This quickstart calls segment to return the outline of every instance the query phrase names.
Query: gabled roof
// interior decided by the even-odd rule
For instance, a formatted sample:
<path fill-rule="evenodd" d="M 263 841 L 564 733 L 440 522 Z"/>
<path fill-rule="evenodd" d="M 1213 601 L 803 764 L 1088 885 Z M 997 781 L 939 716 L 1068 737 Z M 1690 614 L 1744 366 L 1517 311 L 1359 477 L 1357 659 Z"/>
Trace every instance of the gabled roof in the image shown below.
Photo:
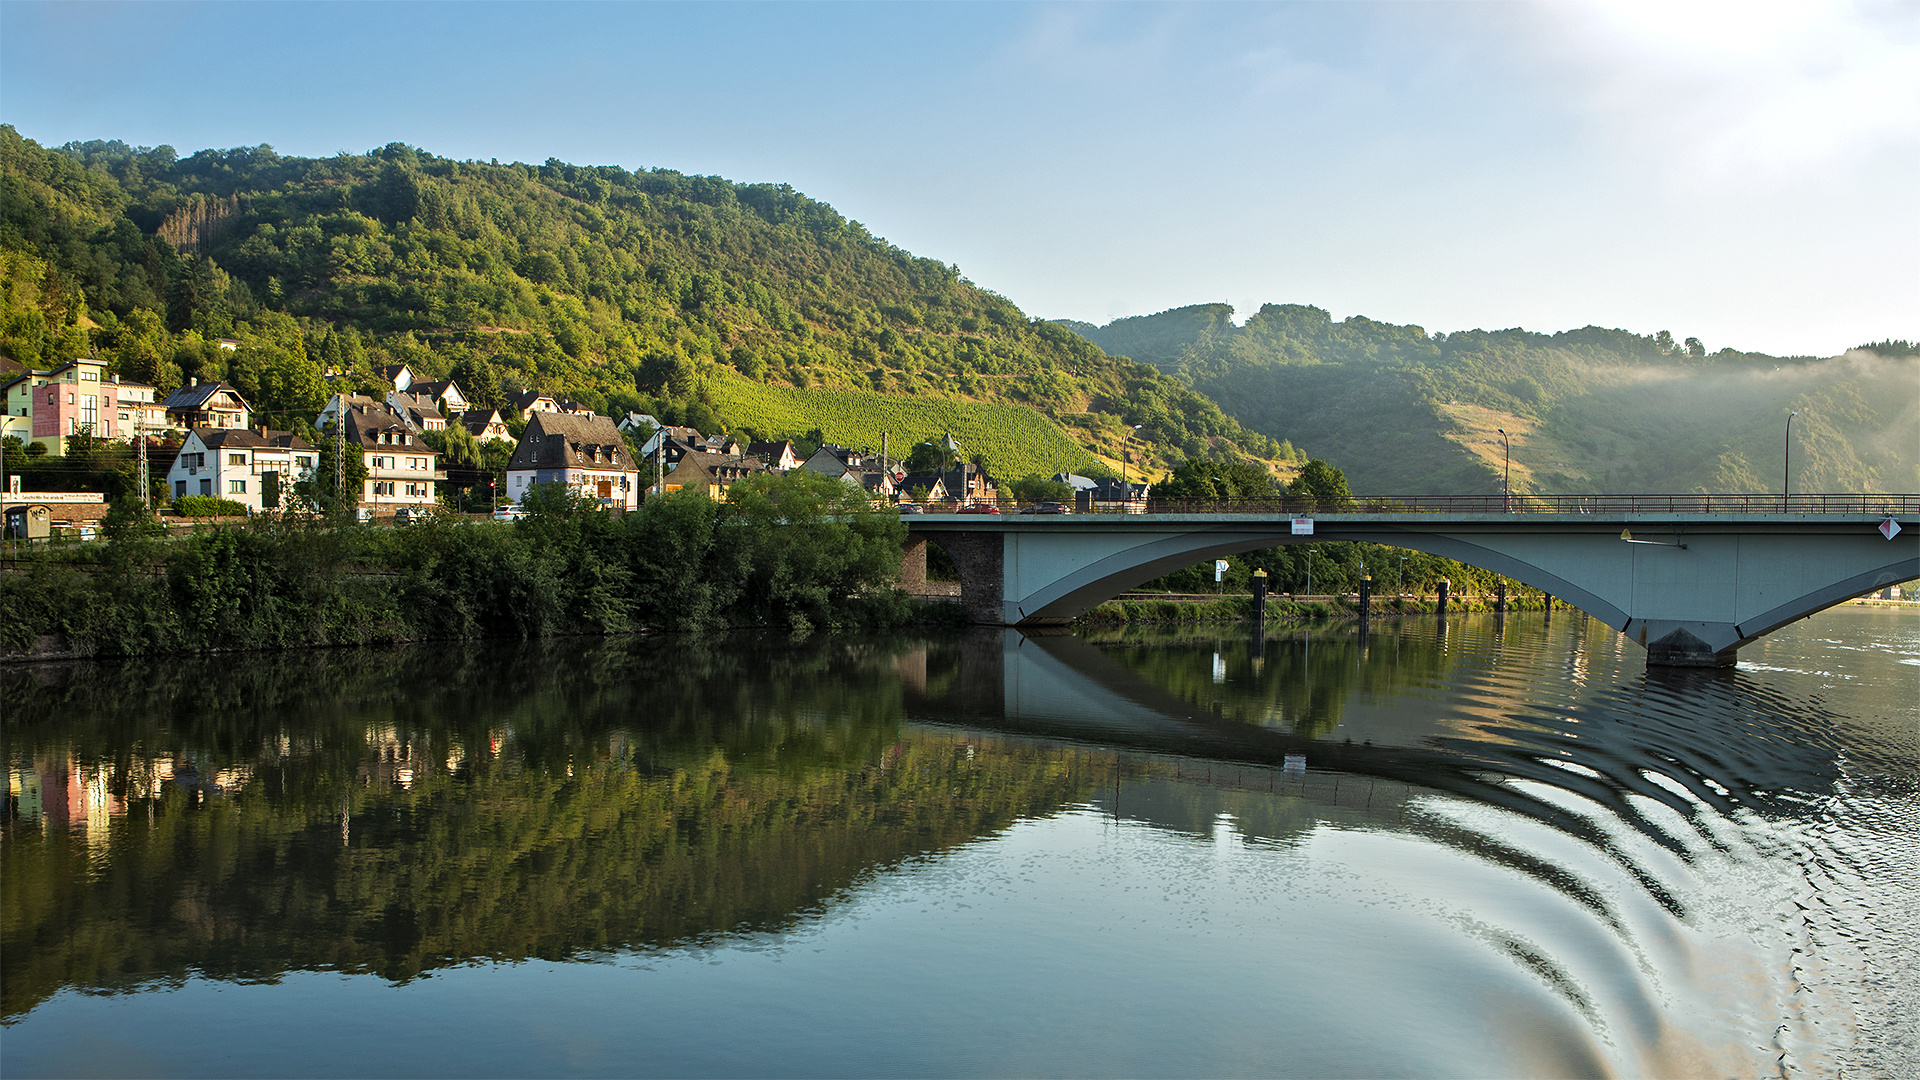
<path fill-rule="evenodd" d="M 553 402 L 552 396 L 543 392 L 531 390 L 522 392 L 505 394 L 506 398 L 519 410 L 524 411 L 543 398 Z"/>
<path fill-rule="evenodd" d="M 464 402 L 464 397 L 452 379 L 441 380 L 415 381 L 411 383 L 405 392 L 423 397 L 436 402 L 446 395 L 450 389 Z"/>
<path fill-rule="evenodd" d="M 507 468 L 513 470 L 573 467 L 638 472 L 624 439 L 608 417 L 573 414 L 537 412 L 532 415 Z"/>
<path fill-rule="evenodd" d="M 208 449 L 236 450 L 241 449 L 267 449 L 314 450 L 314 446 L 291 432 L 268 430 L 259 433 L 246 429 L 229 429 L 205 427 L 197 427 L 193 432 Z"/>
<path fill-rule="evenodd" d="M 434 454 L 432 448 L 417 438 L 405 418 L 383 403 L 356 404 L 345 411 L 345 438 L 359 442 L 366 449 L 399 447 L 417 453 Z M 383 442 L 381 438 L 382 433 L 390 434 L 390 440 Z"/>
<path fill-rule="evenodd" d="M 235 388 L 219 380 L 182 387 L 169 396 L 162 406 L 169 411 L 196 411 L 204 409 L 209 401 L 222 392 L 230 393 L 243 411 L 253 411 Z"/>
<path fill-rule="evenodd" d="M 672 469 L 667 472 L 667 477 L 683 485 L 705 478 L 718 482 L 731 482 L 753 474 L 769 472 L 767 465 L 756 458 L 710 453 L 690 449 L 683 455 Z"/>

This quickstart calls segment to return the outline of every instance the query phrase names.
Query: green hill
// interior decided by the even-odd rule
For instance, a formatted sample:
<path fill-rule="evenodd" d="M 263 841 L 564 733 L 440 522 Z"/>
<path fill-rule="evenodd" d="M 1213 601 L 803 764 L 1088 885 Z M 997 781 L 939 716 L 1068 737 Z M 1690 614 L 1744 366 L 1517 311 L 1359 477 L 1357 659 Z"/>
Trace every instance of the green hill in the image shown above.
<path fill-rule="evenodd" d="M 281 156 L 266 146 L 191 154 L 98 141 L 47 149 L 0 126 L 0 351 L 26 364 L 47 365 L 92 350 L 126 376 L 170 388 L 191 377 L 234 381 L 266 418 L 281 425 L 318 411 L 329 368 L 370 387 L 376 365 L 404 362 L 425 377 L 455 376 L 485 404 L 502 390 L 539 389 L 615 414 L 632 408 L 672 417 L 705 405 L 727 424 L 769 426 L 764 435 L 801 434 L 779 426 L 802 414 L 826 430 L 870 431 L 872 424 L 767 404 L 782 397 L 713 389 L 755 384 L 872 415 L 896 401 L 982 403 L 1028 412 L 1035 422 L 981 421 L 981 436 L 1041 440 L 1018 452 L 963 441 L 963 450 L 1023 461 L 1115 461 L 1133 424 L 1161 465 L 1188 455 L 1289 459 L 1292 450 L 1243 427 L 1184 384 L 1149 367 L 1111 358 L 1068 329 L 1023 315 L 1010 301 L 970 284 L 956 267 L 906 253 L 790 187 L 602 166 L 455 161 L 402 145 L 320 159 Z"/>
<path fill-rule="evenodd" d="M 1779 491 L 1787 413 L 1798 411 L 1792 431 L 1794 491 L 1920 491 L 1920 360 L 1909 342 L 1881 342 L 1829 358 L 1777 357 L 1728 349 L 1710 353 L 1697 341 L 1592 327 L 1548 335 L 1521 330 L 1438 333 L 1353 316 L 1337 322 L 1319 308 L 1269 304 L 1236 328 L 1230 305 L 1208 303 L 1104 325 L 1066 324 L 1111 353 L 1145 361 L 1223 403 L 1247 427 L 1312 449 L 1343 468 L 1356 490 L 1377 493 L 1498 492 L 1505 464 L 1500 428 L 1511 436 L 1514 490 L 1546 492 Z"/>

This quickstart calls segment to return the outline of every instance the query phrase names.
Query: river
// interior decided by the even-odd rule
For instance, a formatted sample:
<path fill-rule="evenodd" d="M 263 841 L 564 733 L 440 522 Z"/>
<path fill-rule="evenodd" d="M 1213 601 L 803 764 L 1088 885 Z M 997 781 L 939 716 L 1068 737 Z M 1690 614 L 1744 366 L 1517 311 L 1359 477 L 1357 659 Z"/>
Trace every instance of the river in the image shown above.
<path fill-rule="evenodd" d="M 1074 634 L 730 635 L 255 654 L 0 668 L 9 792 L 0 849 L 0 1035 L 6 1076 L 131 1076 L 1915 1076 L 1920 1065 L 1920 618 L 1902 609 L 1843 606 L 1748 645 L 1733 671 L 1648 672 L 1641 650 L 1573 611 L 1309 626 L 1091 629 Z"/>

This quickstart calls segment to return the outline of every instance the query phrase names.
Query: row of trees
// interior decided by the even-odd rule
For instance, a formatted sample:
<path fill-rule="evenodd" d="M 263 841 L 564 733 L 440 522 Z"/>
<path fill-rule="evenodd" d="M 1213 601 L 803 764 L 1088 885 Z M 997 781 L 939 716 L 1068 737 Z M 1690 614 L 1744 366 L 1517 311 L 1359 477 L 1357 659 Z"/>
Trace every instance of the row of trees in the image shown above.
<path fill-rule="evenodd" d="M 556 485 L 537 488 L 522 502 L 529 514 L 511 526 L 434 517 L 418 528 L 377 530 L 353 527 L 348 515 L 263 518 L 248 526 L 160 542 L 134 502 L 119 504 L 107 520 L 107 543 L 32 552 L 0 581 L 0 634 L 8 651 L 23 651 L 49 636 L 84 654 L 110 655 L 431 639 L 532 638 L 568 633 L 769 624 L 796 627 L 903 622 L 910 608 L 896 589 L 904 527 L 896 515 L 875 510 L 862 493 L 834 479 L 801 471 L 753 478 L 734 486 L 723 503 L 690 491 L 649 499 L 638 511 L 615 518 Z"/>

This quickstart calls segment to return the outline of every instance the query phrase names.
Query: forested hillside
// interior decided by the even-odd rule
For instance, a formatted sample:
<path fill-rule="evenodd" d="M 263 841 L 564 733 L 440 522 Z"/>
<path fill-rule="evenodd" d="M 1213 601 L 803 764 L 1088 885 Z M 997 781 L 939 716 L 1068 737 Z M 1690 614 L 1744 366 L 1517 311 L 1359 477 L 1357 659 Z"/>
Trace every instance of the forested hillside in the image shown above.
<path fill-rule="evenodd" d="M 1064 323 L 1107 351 L 1152 364 L 1224 404 L 1241 422 L 1276 439 L 1289 439 L 1342 466 L 1356 491 L 1375 493 L 1496 492 L 1504 469 L 1502 429 L 1511 437 L 1514 490 L 1549 493 L 1714 491 L 1759 493 L 1781 490 L 1787 414 L 1798 411 L 1791 432 L 1794 491 L 1920 491 L 1920 358 L 1909 341 L 1879 341 L 1831 358 L 1777 357 L 1728 349 L 1711 352 L 1697 340 L 1589 327 L 1550 335 L 1517 330 L 1436 333 L 1355 316 L 1336 322 L 1323 309 L 1269 304 L 1236 328 L 1230 305 L 1208 303 L 1096 326 Z"/>
<path fill-rule="evenodd" d="M 459 377 L 471 396 L 492 405 L 504 389 L 538 389 L 615 414 L 635 408 L 673 419 L 696 413 L 737 425 L 711 387 L 736 375 L 757 384 L 1023 405 L 1064 428 L 1071 457 L 1053 464 L 1096 471 L 1117 459 L 1134 424 L 1162 465 L 1189 455 L 1291 459 L 1292 450 L 1244 429 L 1205 398 L 1149 366 L 1114 360 L 1060 325 L 1028 318 L 1007 300 L 970 284 L 956 267 L 908 254 L 785 185 L 746 185 L 663 170 L 448 160 L 405 145 L 321 159 L 283 157 L 266 146 L 191 154 L 98 141 L 47 149 L 0 126 L 0 353 L 41 367 L 91 351 L 127 377 L 171 388 L 190 378 L 231 380 L 276 425 L 319 411 L 325 370 L 349 371 L 370 387 L 374 366 L 403 361 L 424 377 Z"/>

